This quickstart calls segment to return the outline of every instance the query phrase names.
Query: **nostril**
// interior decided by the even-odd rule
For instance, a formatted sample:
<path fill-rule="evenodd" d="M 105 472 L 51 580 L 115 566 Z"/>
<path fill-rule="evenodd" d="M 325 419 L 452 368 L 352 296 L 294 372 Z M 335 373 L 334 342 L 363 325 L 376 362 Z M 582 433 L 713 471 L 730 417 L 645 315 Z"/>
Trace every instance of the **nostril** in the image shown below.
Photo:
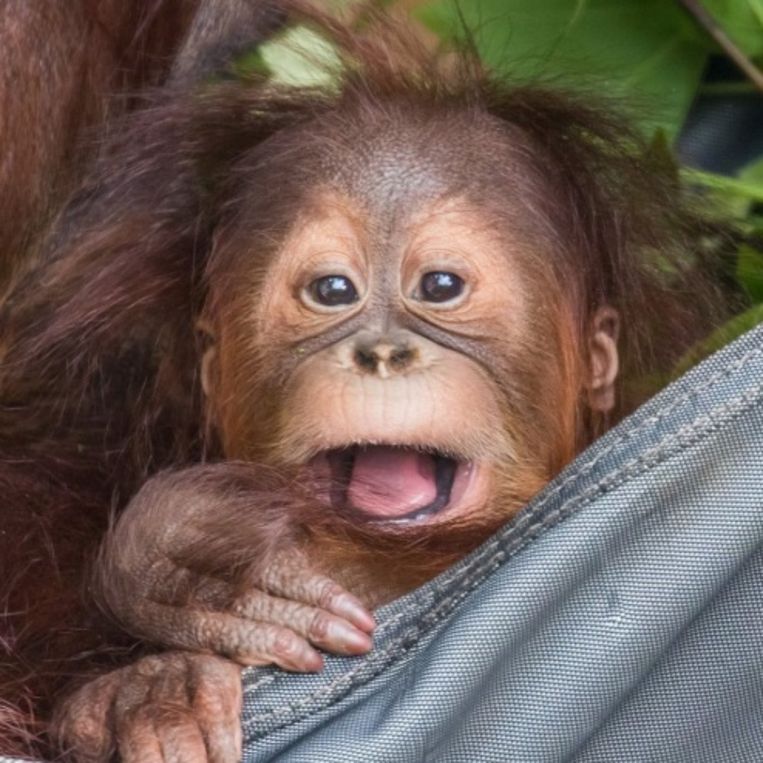
<path fill-rule="evenodd" d="M 409 348 L 405 347 L 406 348 L 400 348 L 395 350 L 390 354 L 388 362 L 392 368 L 400 370 L 408 366 L 415 359 L 415 352 Z"/>
<path fill-rule="evenodd" d="M 379 359 L 376 353 L 373 349 L 369 349 L 365 347 L 356 347 L 354 353 L 354 360 L 357 366 L 365 370 L 373 372 L 377 369 Z"/>

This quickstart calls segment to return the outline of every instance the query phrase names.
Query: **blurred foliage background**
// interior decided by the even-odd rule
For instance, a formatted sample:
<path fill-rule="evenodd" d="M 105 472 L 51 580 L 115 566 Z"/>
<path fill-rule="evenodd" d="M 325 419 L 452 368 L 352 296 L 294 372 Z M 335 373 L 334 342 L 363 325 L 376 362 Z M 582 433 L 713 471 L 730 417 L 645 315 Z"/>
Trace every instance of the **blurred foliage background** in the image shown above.
<path fill-rule="evenodd" d="M 427 44 L 451 46 L 463 38 L 466 27 L 481 57 L 492 70 L 514 82 L 540 82 L 607 97 L 627 109 L 651 144 L 673 158 L 688 189 L 703 196 L 708 208 L 739 226 L 740 239 L 733 252 L 724 251 L 724 272 L 739 303 L 739 314 L 694 351 L 682 368 L 763 320 L 763 0 L 457 0 L 383 0 L 379 3 L 411 14 L 411 23 L 421 26 Z M 256 52 L 256 65 L 281 81 L 303 84 L 315 83 L 315 57 L 331 56 L 330 48 L 307 29 L 291 29 Z M 351 5 L 351 0 L 325 0 L 331 4 Z"/>

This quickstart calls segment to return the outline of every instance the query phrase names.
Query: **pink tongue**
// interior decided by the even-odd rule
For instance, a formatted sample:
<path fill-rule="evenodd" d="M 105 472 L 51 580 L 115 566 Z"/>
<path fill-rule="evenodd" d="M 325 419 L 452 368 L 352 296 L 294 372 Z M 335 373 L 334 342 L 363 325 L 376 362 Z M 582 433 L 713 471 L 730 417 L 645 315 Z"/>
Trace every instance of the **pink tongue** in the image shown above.
<path fill-rule="evenodd" d="M 348 488 L 348 498 L 351 505 L 367 513 L 387 517 L 399 517 L 432 503 L 437 496 L 434 458 L 429 455 L 392 447 L 374 446 L 357 451 Z"/>

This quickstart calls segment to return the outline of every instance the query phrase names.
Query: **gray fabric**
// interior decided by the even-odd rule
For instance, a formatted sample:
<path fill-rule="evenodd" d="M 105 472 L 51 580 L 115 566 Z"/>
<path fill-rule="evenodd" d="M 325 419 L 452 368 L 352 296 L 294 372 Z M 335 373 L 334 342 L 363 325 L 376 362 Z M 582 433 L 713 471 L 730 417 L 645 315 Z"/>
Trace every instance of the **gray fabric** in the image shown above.
<path fill-rule="evenodd" d="M 757 328 L 670 386 L 582 455 L 511 524 L 464 561 L 428 585 L 380 610 L 375 649 L 367 658 L 328 658 L 325 671 L 315 676 L 291 675 L 268 669 L 249 670 L 245 678 L 245 761 L 400 762 L 409 761 L 763 761 L 763 328 Z"/>

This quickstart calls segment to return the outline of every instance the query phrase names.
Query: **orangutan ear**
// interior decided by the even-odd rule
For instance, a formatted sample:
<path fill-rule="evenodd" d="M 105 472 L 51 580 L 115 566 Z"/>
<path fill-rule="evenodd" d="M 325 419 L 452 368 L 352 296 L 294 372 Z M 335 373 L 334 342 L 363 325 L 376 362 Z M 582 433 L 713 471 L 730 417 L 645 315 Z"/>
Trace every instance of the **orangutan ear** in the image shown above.
<path fill-rule="evenodd" d="M 618 341 L 620 322 L 618 311 L 606 306 L 598 309 L 594 315 L 590 327 L 588 343 L 589 365 L 589 375 L 586 385 L 589 404 L 592 410 L 603 413 L 609 412 L 615 406 L 615 383 L 619 369 Z"/>
<path fill-rule="evenodd" d="M 199 344 L 201 348 L 200 369 L 200 377 L 203 393 L 208 400 L 212 399 L 216 388 L 217 366 L 217 337 L 211 322 L 201 317 L 196 323 L 196 327 L 199 337 Z"/>

